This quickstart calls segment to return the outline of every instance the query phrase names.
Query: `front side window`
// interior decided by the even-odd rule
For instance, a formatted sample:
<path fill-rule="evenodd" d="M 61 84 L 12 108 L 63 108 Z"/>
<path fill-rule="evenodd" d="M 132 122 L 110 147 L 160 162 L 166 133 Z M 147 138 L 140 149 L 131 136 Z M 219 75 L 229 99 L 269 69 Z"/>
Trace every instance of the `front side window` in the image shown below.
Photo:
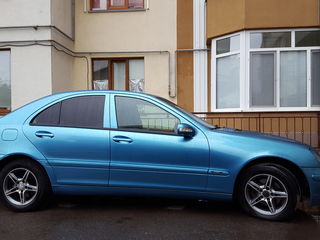
<path fill-rule="evenodd" d="M 124 90 L 138 92 L 144 92 L 144 59 L 93 59 L 92 66 L 93 64 L 93 90 Z"/>
<path fill-rule="evenodd" d="M 31 121 L 31 125 L 52 126 L 72 127 L 89 128 L 103 128 L 104 112 L 105 96 L 81 96 L 64 100 L 51 106 L 44 110 L 40 113 Z"/>
<path fill-rule="evenodd" d="M 2 110 L 3 111 L 10 110 L 11 108 L 11 94 L 10 65 L 10 51 L 4 50 L 0 50 L 0 114 Z"/>
<path fill-rule="evenodd" d="M 92 11 L 99 10 L 110 10 L 133 9 L 144 9 L 144 0 L 91 0 L 91 9 Z"/>
<path fill-rule="evenodd" d="M 147 101 L 139 99 L 127 97 L 115 97 L 116 109 L 117 120 L 118 128 L 127 129 L 162 132 L 173 133 L 177 124 L 180 123 L 179 119 L 174 116 L 168 112 L 157 106 Z"/>
<path fill-rule="evenodd" d="M 320 59 L 320 30 L 315 29 L 311 30 L 298 30 L 245 31 L 213 40 L 213 46 L 215 53 L 212 57 L 213 69 L 212 74 L 212 78 L 214 82 L 212 92 L 213 96 L 212 111 L 231 111 L 256 110 L 261 111 L 266 110 L 319 110 L 320 102 L 319 57 Z"/>

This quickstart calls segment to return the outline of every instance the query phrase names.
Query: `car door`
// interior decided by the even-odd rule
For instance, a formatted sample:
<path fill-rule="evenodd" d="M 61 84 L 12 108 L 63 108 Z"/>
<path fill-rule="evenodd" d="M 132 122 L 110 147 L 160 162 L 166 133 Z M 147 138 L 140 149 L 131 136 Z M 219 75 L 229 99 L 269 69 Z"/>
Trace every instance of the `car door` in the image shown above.
<path fill-rule="evenodd" d="M 56 178 L 56 184 L 99 185 L 105 186 L 108 184 L 110 156 L 109 139 L 109 130 L 105 129 L 109 126 L 109 114 L 108 110 L 109 106 L 108 95 L 101 94 L 99 95 L 84 95 L 71 97 L 55 103 L 29 118 L 25 123 L 23 129 L 26 136 L 46 158 L 48 162 L 53 168 Z"/>
<path fill-rule="evenodd" d="M 207 181 L 207 174 L 209 166 L 209 148 L 207 140 L 205 136 L 200 130 L 195 128 L 197 134 L 192 138 L 185 138 L 176 134 L 174 131 L 176 125 L 181 122 L 188 123 L 184 118 L 175 113 L 171 112 L 169 108 L 162 104 L 149 99 L 142 98 L 134 96 L 119 95 L 111 95 L 110 101 L 111 121 L 110 139 L 111 151 L 110 176 L 109 186 L 118 187 L 127 187 L 161 189 L 190 190 L 200 191 L 205 190 Z"/>

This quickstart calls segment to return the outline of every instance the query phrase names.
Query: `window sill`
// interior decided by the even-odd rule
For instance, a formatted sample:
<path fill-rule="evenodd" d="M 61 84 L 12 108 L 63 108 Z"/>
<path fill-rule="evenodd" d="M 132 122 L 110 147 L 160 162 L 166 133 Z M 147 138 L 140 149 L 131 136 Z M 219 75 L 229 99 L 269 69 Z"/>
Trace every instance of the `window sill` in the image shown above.
<path fill-rule="evenodd" d="M 144 12 L 149 9 L 145 8 L 143 9 L 122 9 L 106 10 L 89 10 L 88 13 L 105 13 L 120 12 Z"/>

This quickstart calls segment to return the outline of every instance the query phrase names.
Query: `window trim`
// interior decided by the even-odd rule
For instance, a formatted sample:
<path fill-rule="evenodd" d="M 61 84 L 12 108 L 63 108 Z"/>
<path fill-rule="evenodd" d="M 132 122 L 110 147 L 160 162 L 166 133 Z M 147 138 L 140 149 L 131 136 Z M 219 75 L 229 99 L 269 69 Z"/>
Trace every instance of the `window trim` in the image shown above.
<path fill-rule="evenodd" d="M 315 52 L 320 53 L 320 49 L 316 49 L 318 50 L 311 50 L 310 53 L 310 58 L 307 57 L 307 60 L 310 59 L 310 66 L 312 66 L 312 53 Z M 312 88 L 312 81 L 311 76 L 312 78 L 312 72 L 311 68 L 306 70 L 309 71 L 310 71 L 310 88 Z M 312 89 L 310 92 L 310 98 L 307 99 L 307 101 L 310 101 L 310 105 L 312 106 L 312 98 L 313 100 Z M 320 105 L 313 105 L 313 107 L 319 107 L 320 109 Z"/>
<path fill-rule="evenodd" d="M 125 84 L 126 88 L 124 89 L 127 91 L 129 91 L 129 73 L 130 75 L 129 62 L 131 60 L 143 60 L 144 62 L 144 67 L 145 65 L 145 61 L 144 57 L 132 57 L 128 58 L 123 57 L 119 58 L 92 58 L 91 61 L 91 89 L 94 90 L 94 61 L 97 60 L 103 60 L 108 61 L 108 88 L 110 89 L 103 89 L 106 90 L 114 90 L 114 84 L 113 67 L 113 63 L 116 62 L 125 62 L 126 66 L 125 67 L 125 71 L 126 75 Z"/>
<path fill-rule="evenodd" d="M 276 112 L 301 111 L 299 112 L 308 111 L 320 111 L 320 106 L 311 106 L 311 52 L 316 51 L 320 51 L 320 46 L 304 47 L 295 47 L 295 31 L 319 31 L 320 28 L 295 28 L 293 29 L 270 29 L 258 30 L 242 31 L 218 37 L 212 40 L 211 73 L 211 87 L 210 91 L 211 95 L 211 112 Z M 235 35 L 240 35 L 240 80 L 240 108 L 233 108 L 217 109 L 217 79 L 216 75 L 217 71 L 217 58 L 235 54 L 236 51 L 217 55 L 216 52 L 216 42 L 219 40 L 230 37 L 237 36 Z M 307 107 L 280 107 L 280 51 L 306 51 L 307 59 Z M 251 99 L 250 92 L 250 56 L 252 52 L 275 52 L 275 64 L 276 68 L 275 75 L 275 107 L 251 107 L 250 104 Z M 250 48 L 250 33 L 258 33 L 261 32 L 291 32 L 291 47 L 265 48 Z"/>

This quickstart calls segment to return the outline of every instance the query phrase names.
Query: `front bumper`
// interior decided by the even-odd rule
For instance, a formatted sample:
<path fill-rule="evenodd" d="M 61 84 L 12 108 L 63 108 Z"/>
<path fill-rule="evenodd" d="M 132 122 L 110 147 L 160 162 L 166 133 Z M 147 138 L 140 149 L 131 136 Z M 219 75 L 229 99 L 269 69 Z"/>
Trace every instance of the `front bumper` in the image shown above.
<path fill-rule="evenodd" d="M 302 168 L 303 171 L 306 177 L 309 184 L 310 192 L 310 199 L 309 203 L 311 207 L 312 206 L 320 205 L 320 168 Z"/>

